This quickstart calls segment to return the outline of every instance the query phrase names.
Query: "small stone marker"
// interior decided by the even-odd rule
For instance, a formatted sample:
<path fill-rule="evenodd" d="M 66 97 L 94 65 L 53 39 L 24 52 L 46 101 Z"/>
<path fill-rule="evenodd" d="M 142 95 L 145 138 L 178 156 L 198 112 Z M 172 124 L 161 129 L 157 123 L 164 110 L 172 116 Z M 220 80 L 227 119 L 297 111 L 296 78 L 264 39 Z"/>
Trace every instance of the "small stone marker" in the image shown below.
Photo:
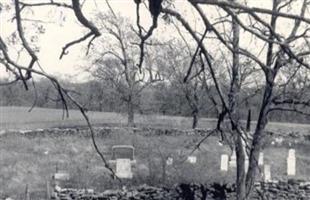
<path fill-rule="evenodd" d="M 65 172 L 58 172 L 54 174 L 53 177 L 55 187 L 58 186 L 56 187 L 62 186 L 65 182 L 69 180 L 70 176 L 69 177 L 69 173 Z"/>
<path fill-rule="evenodd" d="M 263 166 L 264 164 L 264 154 L 265 153 L 261 152 L 259 154 L 258 164 L 259 166 Z"/>
<path fill-rule="evenodd" d="M 233 150 L 232 154 L 230 158 L 229 165 L 231 167 L 236 167 L 237 166 L 236 157 L 236 152 Z"/>
<path fill-rule="evenodd" d="M 226 154 L 222 154 L 221 157 L 221 163 L 220 170 L 223 171 L 228 171 L 228 155 Z"/>
<path fill-rule="evenodd" d="M 172 165 L 173 163 L 173 158 L 172 157 L 168 157 L 166 161 L 166 165 Z"/>
<path fill-rule="evenodd" d="M 287 175 L 291 176 L 295 176 L 296 174 L 296 163 L 295 150 L 293 149 L 289 149 L 289 151 L 287 159 Z"/>
<path fill-rule="evenodd" d="M 197 161 L 197 157 L 195 156 L 188 156 L 187 161 L 190 163 L 195 164 Z"/>
<path fill-rule="evenodd" d="M 267 182 L 271 181 L 271 169 L 270 165 L 264 165 L 264 181 Z"/>
<path fill-rule="evenodd" d="M 57 180 L 64 181 L 69 180 L 69 174 L 65 172 L 59 172 L 54 174 L 54 179 Z"/>
<path fill-rule="evenodd" d="M 130 179 L 134 176 L 133 175 L 131 168 L 131 163 L 130 159 L 116 159 L 116 176 L 120 178 L 126 178 Z"/>

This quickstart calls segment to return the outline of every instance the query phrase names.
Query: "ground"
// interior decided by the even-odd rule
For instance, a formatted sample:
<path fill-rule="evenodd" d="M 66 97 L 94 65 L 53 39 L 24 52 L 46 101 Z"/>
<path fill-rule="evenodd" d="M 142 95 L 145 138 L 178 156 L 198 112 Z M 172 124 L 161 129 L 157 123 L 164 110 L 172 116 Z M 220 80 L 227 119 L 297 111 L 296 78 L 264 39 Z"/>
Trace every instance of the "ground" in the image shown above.
<path fill-rule="evenodd" d="M 52 174 L 59 170 L 64 170 L 70 172 L 70 186 L 80 188 L 92 188 L 98 191 L 117 186 L 117 182 L 110 179 L 105 170 L 99 157 L 94 150 L 89 137 L 80 134 L 72 135 L 65 134 L 35 137 L 26 136 L 19 133 L 14 133 L 0 136 L 0 196 L 15 196 L 23 195 L 27 186 L 33 195 L 44 196 L 47 189 L 46 185 L 50 180 Z M 111 147 L 115 144 L 129 144 L 135 146 L 137 163 L 134 167 L 135 176 L 131 184 L 139 185 L 145 183 L 152 185 L 172 185 L 179 182 L 234 182 L 234 168 L 227 173 L 220 172 L 220 155 L 225 153 L 230 154 L 231 152 L 228 146 L 219 146 L 219 137 L 210 137 L 194 154 L 199 159 L 195 165 L 183 161 L 202 136 L 188 135 L 175 136 L 169 135 L 151 136 L 130 134 L 120 128 L 116 133 L 96 138 L 100 149 L 109 160 L 111 156 Z M 7 108 L 1 107 L 1 130 L 14 129 L 26 129 L 47 128 L 51 127 L 85 125 L 76 111 L 72 111 L 69 119 L 61 120 L 62 111 L 50 109 L 35 109 L 29 114 L 25 112 L 27 108 Z M 279 145 L 272 145 L 268 144 L 264 150 L 266 163 L 271 165 L 272 177 L 279 179 L 286 179 L 286 160 L 288 148 L 295 148 L 297 159 L 297 179 L 309 179 L 310 163 L 310 149 L 309 140 L 303 143 L 295 144 L 284 143 Z M 159 126 L 168 128 L 175 127 L 182 129 L 190 127 L 189 119 L 180 117 L 156 116 L 137 116 L 138 123 L 153 126 Z M 114 124 L 118 122 L 125 124 L 126 117 L 120 114 L 95 112 L 90 114 L 92 121 L 96 124 Z M 273 123 L 268 129 L 290 133 L 297 132 L 310 133 L 310 127 L 305 125 Z M 163 168 L 163 164 L 168 156 L 174 157 L 174 165 Z M 214 120 L 202 119 L 201 128 L 210 127 L 214 124 Z"/>

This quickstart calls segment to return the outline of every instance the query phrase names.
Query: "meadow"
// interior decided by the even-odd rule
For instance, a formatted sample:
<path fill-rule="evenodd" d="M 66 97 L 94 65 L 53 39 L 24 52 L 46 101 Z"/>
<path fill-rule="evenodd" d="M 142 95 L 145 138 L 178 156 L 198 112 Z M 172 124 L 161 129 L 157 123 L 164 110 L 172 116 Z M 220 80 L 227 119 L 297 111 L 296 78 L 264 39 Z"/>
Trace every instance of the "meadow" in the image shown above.
<path fill-rule="evenodd" d="M 70 176 L 68 187 L 81 188 L 90 188 L 101 191 L 121 185 L 115 180 L 111 179 L 92 145 L 90 138 L 83 135 L 43 135 L 39 137 L 31 137 L 14 132 L 0 136 L 0 198 L 10 196 L 20 199 L 24 193 L 27 186 L 34 200 L 46 196 L 47 186 L 50 182 L 53 173 L 63 170 L 69 172 Z M 231 154 L 230 147 L 219 145 L 219 137 L 209 137 L 194 154 L 197 158 L 197 164 L 192 164 L 185 161 L 189 153 L 202 136 L 192 135 L 168 136 L 170 135 L 150 136 L 131 134 L 121 129 L 117 132 L 96 139 L 100 149 L 107 159 L 111 159 L 111 149 L 113 145 L 126 144 L 134 146 L 137 163 L 133 166 L 134 176 L 133 180 L 121 184 L 139 185 L 144 184 L 169 186 L 182 182 L 193 182 L 206 183 L 211 182 L 232 183 L 235 178 L 235 168 L 230 168 L 228 172 L 220 172 L 220 154 Z M 28 114 L 27 108 L 19 107 L 1 107 L 1 130 L 18 129 L 36 129 L 41 128 L 86 126 L 78 111 L 70 111 L 70 117 L 62 119 L 62 110 L 36 108 Z M 287 179 L 286 172 L 286 160 L 288 149 L 288 145 L 267 145 L 263 151 L 265 155 L 265 164 L 271 164 L 272 179 Z M 189 129 L 191 118 L 151 115 L 145 116 L 137 115 L 136 120 L 140 125 L 170 128 Z M 310 169 L 310 142 L 306 141 L 302 144 L 291 144 L 290 148 L 296 148 L 297 166 L 297 175 L 293 178 L 310 180 L 308 176 Z M 126 115 L 110 113 L 89 112 L 90 119 L 95 125 L 126 126 Z M 310 129 L 308 125 L 273 123 L 267 128 L 278 131 L 310 133 Z M 209 128 L 213 126 L 215 121 L 211 119 L 201 119 L 200 128 Z M 167 157 L 172 157 L 174 161 L 172 165 L 165 165 Z"/>
<path fill-rule="evenodd" d="M 35 108 L 29 113 L 29 107 L 0 107 L 0 130 L 31 130 L 39 128 L 68 127 L 87 126 L 81 114 L 78 110 L 69 110 L 69 117 L 64 116 L 62 109 Z M 135 121 L 138 126 L 146 126 L 172 128 L 190 129 L 192 121 L 190 117 L 154 115 L 145 115 L 135 114 Z M 127 120 L 126 114 L 107 112 L 96 112 L 90 111 L 88 114 L 93 125 L 98 126 L 126 126 Z M 269 122 L 267 129 L 274 132 L 280 131 L 283 132 L 298 132 L 304 134 L 310 133 L 310 125 L 308 124 L 287 123 Z M 203 128 L 207 129 L 215 127 L 216 119 L 204 118 L 200 118 L 199 121 L 198 128 Z M 255 122 L 252 122 L 252 128 L 254 128 Z"/>

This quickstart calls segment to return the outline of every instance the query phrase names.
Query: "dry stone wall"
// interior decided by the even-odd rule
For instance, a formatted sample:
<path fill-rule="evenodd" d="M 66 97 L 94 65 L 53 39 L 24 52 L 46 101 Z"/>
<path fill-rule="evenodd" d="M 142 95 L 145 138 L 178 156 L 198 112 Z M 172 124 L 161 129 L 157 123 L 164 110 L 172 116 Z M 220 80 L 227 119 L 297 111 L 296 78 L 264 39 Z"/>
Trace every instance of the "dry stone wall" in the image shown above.
<path fill-rule="evenodd" d="M 177 199 L 192 200 L 235 200 L 235 187 L 232 185 L 221 185 L 215 183 L 207 186 L 199 184 L 180 184 L 172 188 L 162 188 L 143 185 L 139 187 L 127 190 L 128 189 L 114 190 L 108 190 L 102 193 L 88 192 L 87 190 L 59 189 L 53 194 L 53 199 L 60 200 L 82 199 L 97 200 L 141 200 L 145 199 L 152 200 L 173 200 Z M 277 181 L 271 182 L 256 182 L 254 191 L 250 198 L 252 200 L 310 200 L 310 182 L 303 182 L 294 180 L 290 180 L 286 182 Z"/>

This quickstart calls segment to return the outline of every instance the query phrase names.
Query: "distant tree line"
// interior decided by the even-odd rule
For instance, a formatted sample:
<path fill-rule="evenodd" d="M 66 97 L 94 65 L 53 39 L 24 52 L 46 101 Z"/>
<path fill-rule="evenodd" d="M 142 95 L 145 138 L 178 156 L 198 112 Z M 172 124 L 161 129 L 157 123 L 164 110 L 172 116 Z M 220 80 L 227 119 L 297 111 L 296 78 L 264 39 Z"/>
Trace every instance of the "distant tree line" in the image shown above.
<path fill-rule="evenodd" d="M 153 114 L 192 117 L 192 110 L 182 90 L 177 85 L 162 81 L 148 87 L 139 94 L 139 101 L 135 105 L 136 113 L 143 114 Z M 72 89 L 72 93 L 87 110 L 92 111 L 108 112 L 127 113 L 127 106 L 125 102 L 121 100 L 121 96 L 113 88 L 109 83 L 101 80 L 93 80 L 81 83 L 73 83 L 68 80 L 62 80 L 63 84 Z M 63 105 L 58 95 L 57 91 L 54 90 L 52 85 L 45 78 L 35 82 L 35 85 L 30 85 L 28 91 L 24 90 L 22 83 L 20 82 L 4 87 L 0 87 L 0 106 L 25 106 L 30 107 L 34 105 L 37 107 L 61 109 Z M 270 115 L 270 121 L 307 123 L 310 123 L 310 117 L 295 113 L 285 112 L 275 112 Z M 199 117 L 216 118 L 218 114 L 214 105 L 208 97 L 203 95 L 205 91 L 201 90 L 199 95 L 201 104 L 203 105 L 199 111 Z M 240 112 L 243 120 L 247 119 L 248 111 L 251 110 L 252 120 L 256 120 L 258 113 L 256 112 L 257 108 L 260 104 L 259 99 L 262 94 L 259 93 L 247 101 Z M 216 88 L 211 88 L 209 92 L 214 93 Z M 74 105 L 68 104 L 69 108 L 74 108 Z"/>

